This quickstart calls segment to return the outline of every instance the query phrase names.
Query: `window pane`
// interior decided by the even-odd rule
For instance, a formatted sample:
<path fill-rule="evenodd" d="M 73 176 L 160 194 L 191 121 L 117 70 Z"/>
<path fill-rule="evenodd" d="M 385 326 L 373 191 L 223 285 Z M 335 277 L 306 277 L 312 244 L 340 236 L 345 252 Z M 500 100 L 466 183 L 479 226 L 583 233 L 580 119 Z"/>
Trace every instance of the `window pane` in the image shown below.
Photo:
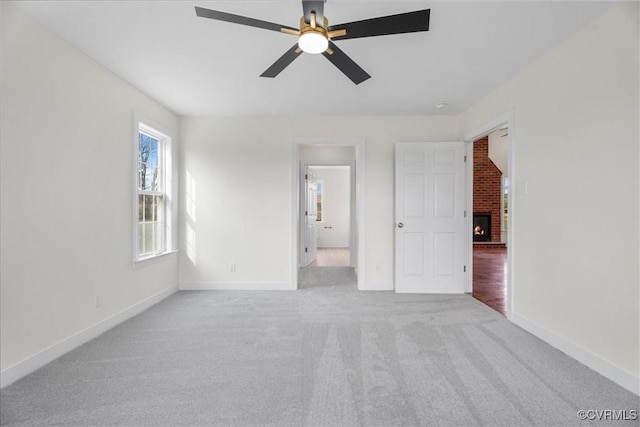
<path fill-rule="evenodd" d="M 322 181 L 318 181 L 316 184 L 317 191 L 316 194 L 316 202 L 317 206 L 316 221 L 320 222 L 321 221 L 323 220 L 322 215 L 323 215 L 322 211 L 323 201 L 323 186 Z"/>
<path fill-rule="evenodd" d="M 147 195 L 144 198 L 144 220 L 148 222 L 156 220 L 155 197 Z"/>
<path fill-rule="evenodd" d="M 143 224 L 139 223 L 138 224 L 138 255 L 145 253 L 144 240 L 144 229 Z"/>
<path fill-rule="evenodd" d="M 160 222 L 149 222 L 145 223 L 138 224 L 138 254 L 140 255 L 151 254 L 160 252 L 165 249 L 163 248 L 162 230 L 165 224 Z"/>
<path fill-rule="evenodd" d="M 154 222 L 163 220 L 163 195 L 156 195 L 140 194 L 138 197 L 138 222 Z"/>
<path fill-rule="evenodd" d="M 156 191 L 160 191 L 159 145 L 159 140 L 152 137 L 141 132 L 139 132 L 138 167 L 138 185 L 140 190 Z"/>
<path fill-rule="evenodd" d="M 146 223 L 143 225 L 144 231 L 144 243 L 145 253 L 154 252 L 155 248 L 154 242 L 155 238 L 154 227 L 155 229 L 155 224 L 151 223 Z"/>
<path fill-rule="evenodd" d="M 138 223 L 142 222 L 144 219 L 144 210 L 142 209 L 144 202 L 145 195 L 139 194 L 138 197 Z M 141 232 L 137 233 L 140 234 L 140 233 Z"/>
<path fill-rule="evenodd" d="M 164 227 L 164 223 L 162 222 L 158 222 L 154 224 L 154 252 L 159 252 L 164 250 L 163 234 L 162 231 Z"/>
<path fill-rule="evenodd" d="M 158 252 L 164 249 L 163 231 L 164 227 L 163 215 L 164 209 L 164 199 L 162 195 L 158 195 L 140 194 L 138 198 L 138 254 L 140 255 Z"/>

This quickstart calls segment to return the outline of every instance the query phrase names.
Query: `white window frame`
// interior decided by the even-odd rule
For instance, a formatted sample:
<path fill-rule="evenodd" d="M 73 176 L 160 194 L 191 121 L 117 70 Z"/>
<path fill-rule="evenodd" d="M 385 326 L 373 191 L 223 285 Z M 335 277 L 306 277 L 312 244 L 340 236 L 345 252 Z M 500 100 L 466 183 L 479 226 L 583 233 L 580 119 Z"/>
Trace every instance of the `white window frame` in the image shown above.
<path fill-rule="evenodd" d="M 134 134 L 134 153 L 133 160 L 134 166 L 133 183 L 134 187 L 133 196 L 133 254 L 134 268 L 157 262 L 176 252 L 175 247 L 176 239 L 174 235 L 176 214 L 175 209 L 176 192 L 175 190 L 173 140 L 171 133 L 150 121 L 136 118 L 134 121 L 135 125 Z M 163 222 L 161 237 L 162 241 L 161 250 L 149 253 L 139 254 L 138 237 L 139 229 L 138 225 L 139 211 L 139 195 L 144 194 L 149 194 L 149 191 L 140 191 L 138 178 L 139 138 L 140 133 L 146 134 L 159 141 L 158 147 L 159 167 L 161 174 L 159 181 L 160 193 L 163 195 L 163 208 L 162 212 Z"/>

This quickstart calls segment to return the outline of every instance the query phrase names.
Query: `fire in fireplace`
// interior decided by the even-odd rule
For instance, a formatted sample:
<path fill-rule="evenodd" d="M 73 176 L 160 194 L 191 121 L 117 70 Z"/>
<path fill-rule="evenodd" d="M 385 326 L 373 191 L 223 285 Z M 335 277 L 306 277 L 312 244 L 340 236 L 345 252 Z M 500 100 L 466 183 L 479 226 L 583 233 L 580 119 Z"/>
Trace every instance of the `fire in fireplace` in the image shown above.
<path fill-rule="evenodd" d="M 487 242 L 491 241 L 491 212 L 474 212 L 473 217 L 473 242 Z"/>

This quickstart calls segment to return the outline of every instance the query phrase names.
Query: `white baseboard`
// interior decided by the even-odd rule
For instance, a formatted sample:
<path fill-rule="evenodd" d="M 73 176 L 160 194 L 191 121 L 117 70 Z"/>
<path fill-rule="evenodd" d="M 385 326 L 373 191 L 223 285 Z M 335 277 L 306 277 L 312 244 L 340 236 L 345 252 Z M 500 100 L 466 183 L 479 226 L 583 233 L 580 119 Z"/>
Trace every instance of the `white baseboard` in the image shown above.
<path fill-rule="evenodd" d="M 572 342 L 541 325 L 519 314 L 514 312 L 511 317 L 511 321 L 515 324 L 536 336 L 574 359 L 635 394 L 640 396 L 640 378 L 607 360 Z"/>
<path fill-rule="evenodd" d="M 249 290 L 251 291 L 270 290 L 268 291 L 277 290 L 293 290 L 291 283 L 283 282 L 260 282 L 238 283 L 203 282 L 198 282 L 196 283 L 181 283 L 179 287 L 180 290 L 234 290 L 245 291 Z"/>
<path fill-rule="evenodd" d="M 179 287 L 180 291 L 203 290 L 228 290 L 251 291 L 268 291 L 296 290 L 295 286 L 290 283 L 282 282 L 261 282 L 239 283 L 202 282 L 198 282 L 196 283 L 181 283 Z M 362 290 L 369 291 L 393 291 L 393 288 L 386 285 L 380 285 L 368 286 Z"/>
<path fill-rule="evenodd" d="M 63 355 L 95 338 L 103 333 L 145 310 L 178 291 L 178 285 L 166 289 L 117 313 L 112 316 L 65 339 L 34 355 L 25 360 L 14 365 L 0 372 L 0 388 L 3 388 L 33 372 Z"/>

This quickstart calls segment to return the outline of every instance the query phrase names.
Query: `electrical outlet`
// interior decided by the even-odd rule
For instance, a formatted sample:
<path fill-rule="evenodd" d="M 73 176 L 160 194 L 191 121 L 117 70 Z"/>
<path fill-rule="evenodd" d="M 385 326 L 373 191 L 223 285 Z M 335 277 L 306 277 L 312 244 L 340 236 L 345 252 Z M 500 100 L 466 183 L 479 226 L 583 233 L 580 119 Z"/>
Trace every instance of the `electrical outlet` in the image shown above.
<path fill-rule="evenodd" d="M 237 272 L 236 271 L 236 265 L 235 263 L 231 263 L 229 266 L 229 271 L 233 273 Z"/>
<path fill-rule="evenodd" d="M 95 308 L 98 308 L 102 306 L 103 304 L 103 297 L 102 293 L 97 293 L 95 296 L 94 303 L 95 301 Z"/>

